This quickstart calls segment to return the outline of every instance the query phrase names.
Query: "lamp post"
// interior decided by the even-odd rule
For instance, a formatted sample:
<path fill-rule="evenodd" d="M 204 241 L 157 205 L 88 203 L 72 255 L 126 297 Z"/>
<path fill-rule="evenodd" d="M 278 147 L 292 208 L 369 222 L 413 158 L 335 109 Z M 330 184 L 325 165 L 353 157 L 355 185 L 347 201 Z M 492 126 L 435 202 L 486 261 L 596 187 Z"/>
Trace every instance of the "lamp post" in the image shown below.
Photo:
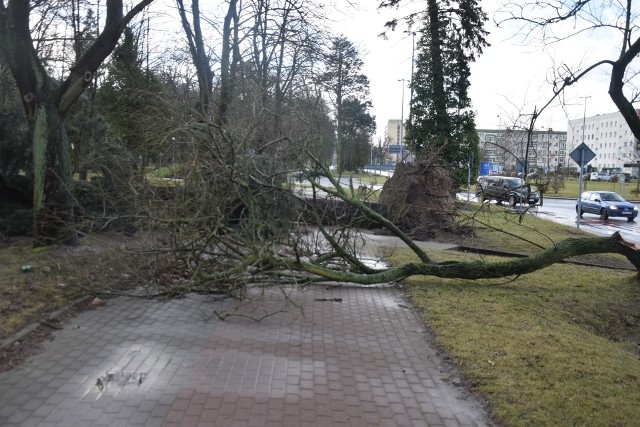
<path fill-rule="evenodd" d="M 409 119 L 409 123 L 412 124 L 412 120 L 413 116 L 412 111 L 412 105 L 414 89 L 413 81 L 414 77 L 415 55 L 415 38 L 416 34 L 421 31 L 410 31 L 406 30 L 402 32 L 407 34 L 411 34 L 412 38 L 412 45 L 411 68 L 411 77 L 409 81 L 410 83 L 410 92 Z"/>
<path fill-rule="evenodd" d="M 583 144 L 585 139 L 586 123 L 586 115 L 587 99 L 591 98 L 591 96 L 587 96 L 585 97 L 581 97 L 579 98 L 584 99 L 584 108 L 583 117 L 582 136 L 582 142 Z"/>
<path fill-rule="evenodd" d="M 550 172 L 550 148 L 551 138 L 551 134 L 553 130 L 552 128 L 548 128 L 547 148 L 547 174 L 551 173 Z"/>
<path fill-rule="evenodd" d="M 404 97 L 405 79 L 398 79 L 398 81 L 402 82 L 402 89 L 401 110 L 400 135 L 400 151 L 401 155 L 400 157 L 400 161 L 404 161 L 404 146 L 403 135 L 404 107 Z"/>
<path fill-rule="evenodd" d="M 577 228 L 580 229 L 580 213 L 582 210 L 581 196 L 582 192 L 583 174 L 584 170 L 583 159 L 581 158 L 580 166 L 579 181 L 578 207 L 576 214 L 577 214 L 576 222 L 577 224 Z M 582 143 L 584 144 L 585 139 L 586 123 L 586 111 L 587 99 L 592 96 L 588 96 L 579 98 L 584 99 L 583 123 L 582 130 Z M 584 150 L 582 150 L 580 155 L 584 155 Z"/>
<path fill-rule="evenodd" d="M 579 97 L 584 100 L 583 120 L 582 131 L 582 142 L 584 145 L 585 140 L 586 126 L 586 115 L 587 99 L 591 98 L 591 96 L 588 96 L 584 97 Z M 583 168 L 583 165 L 581 165 L 581 168 Z M 581 170 L 581 174 L 582 176 L 582 172 Z"/>
<path fill-rule="evenodd" d="M 413 81 L 414 77 L 414 66 L 415 60 L 414 62 L 415 52 L 415 38 L 416 32 L 412 32 L 412 51 L 411 68 L 410 91 L 410 102 L 409 121 L 412 125 L 412 106 L 414 87 Z"/>

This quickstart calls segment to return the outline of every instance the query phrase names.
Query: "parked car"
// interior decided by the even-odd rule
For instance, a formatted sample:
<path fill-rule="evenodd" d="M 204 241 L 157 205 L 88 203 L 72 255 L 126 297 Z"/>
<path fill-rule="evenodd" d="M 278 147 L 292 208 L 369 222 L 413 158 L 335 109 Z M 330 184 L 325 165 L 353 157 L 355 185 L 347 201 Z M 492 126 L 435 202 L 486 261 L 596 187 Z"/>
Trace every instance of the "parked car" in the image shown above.
<path fill-rule="evenodd" d="M 629 221 L 634 221 L 638 214 L 638 209 L 633 204 L 629 202 L 617 193 L 605 191 L 588 191 L 581 194 L 581 208 L 580 217 L 585 213 L 589 213 L 599 215 L 601 219 L 606 220 L 610 217 L 625 217 Z M 576 204 L 576 213 L 578 210 L 578 204 Z"/>
<path fill-rule="evenodd" d="M 590 180 L 593 181 L 610 181 L 611 179 L 611 175 L 604 173 L 596 172 L 592 172 L 590 175 Z"/>
<path fill-rule="evenodd" d="M 531 191 L 530 186 L 526 184 L 522 178 L 498 176 L 480 176 L 477 181 L 476 188 L 476 196 L 481 203 L 486 200 L 495 200 L 500 203 L 506 201 L 512 207 L 519 203 L 527 203 L 532 206 L 539 202 L 539 196 L 535 191 Z"/>

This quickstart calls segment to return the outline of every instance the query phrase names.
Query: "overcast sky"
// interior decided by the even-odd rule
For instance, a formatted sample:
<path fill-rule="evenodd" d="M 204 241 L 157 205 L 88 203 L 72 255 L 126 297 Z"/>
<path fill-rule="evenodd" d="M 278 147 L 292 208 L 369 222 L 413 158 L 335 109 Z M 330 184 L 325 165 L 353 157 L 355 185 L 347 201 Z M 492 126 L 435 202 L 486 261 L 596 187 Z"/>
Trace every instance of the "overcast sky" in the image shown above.
<path fill-rule="evenodd" d="M 481 4 L 490 18 L 486 28 L 491 33 L 488 39 L 491 45 L 471 68 L 472 72 L 470 94 L 476 117 L 477 128 L 494 128 L 511 126 L 519 113 L 531 114 L 535 105 L 539 107 L 547 103 L 552 93 L 547 77 L 553 64 L 563 61 L 572 64 L 588 64 L 604 58 L 615 58 L 618 39 L 608 38 L 601 35 L 587 34 L 560 44 L 544 48 L 528 43 L 524 45 L 519 37 L 513 37 L 517 29 L 513 25 L 497 29 L 493 23 L 494 12 L 497 8 L 495 0 L 482 0 Z M 371 85 L 371 97 L 378 126 L 377 136 L 382 137 L 388 120 L 402 118 L 402 83 L 399 79 L 411 80 L 412 36 L 399 30 L 390 34 L 388 41 L 377 37 L 392 14 L 376 10 L 377 1 L 360 0 L 360 10 L 339 13 L 335 25 L 336 31 L 345 35 L 361 49 L 365 63 L 364 73 L 369 77 Z M 582 117 L 584 110 L 584 97 L 591 96 L 587 101 L 587 116 L 615 112 L 616 108 L 608 95 L 608 69 L 604 68 L 568 90 L 564 98 L 567 105 L 563 108 L 557 103 L 540 116 L 536 125 L 537 129 L 567 130 L 568 120 Z M 409 89 L 404 90 L 404 119 L 408 118 Z"/>

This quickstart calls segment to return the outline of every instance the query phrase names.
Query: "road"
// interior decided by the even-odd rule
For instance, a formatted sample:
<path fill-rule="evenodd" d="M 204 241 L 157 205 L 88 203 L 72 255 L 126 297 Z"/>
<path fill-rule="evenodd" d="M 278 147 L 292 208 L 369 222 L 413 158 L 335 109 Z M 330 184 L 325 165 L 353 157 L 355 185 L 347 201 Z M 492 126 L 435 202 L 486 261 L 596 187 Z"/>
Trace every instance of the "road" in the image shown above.
<path fill-rule="evenodd" d="M 610 218 L 607 220 L 601 220 L 598 215 L 588 214 L 584 214 L 580 222 L 580 226 L 581 230 L 598 235 L 610 235 L 617 231 L 628 241 L 640 246 L 640 216 L 635 222 L 629 222 L 624 218 Z M 535 206 L 528 211 L 533 215 L 539 218 L 574 227 L 576 226 L 576 220 L 575 199 L 544 198 L 544 206 Z M 326 177 L 320 177 L 320 184 L 331 188 L 331 184 Z M 311 188 L 301 187 L 298 192 L 311 195 Z M 341 178 L 340 183 L 345 186 L 349 185 L 349 178 Z M 458 194 L 459 200 L 467 200 L 467 192 Z M 354 188 L 358 188 L 361 183 L 358 179 L 353 179 Z M 474 194 L 470 193 L 468 198 L 470 202 L 477 200 Z M 381 185 L 376 185 L 375 188 L 381 188 Z M 308 181 L 302 181 L 308 185 Z"/>
<path fill-rule="evenodd" d="M 610 218 L 607 220 L 601 220 L 598 215 L 588 214 L 584 214 L 580 221 L 580 229 L 593 234 L 602 235 L 610 235 L 617 231 L 628 241 L 640 246 L 640 218 L 633 222 L 628 222 L 626 218 Z M 576 227 L 576 211 L 575 209 L 576 199 L 568 199 L 545 198 L 543 202 L 544 206 L 537 206 L 528 210 L 531 214 L 539 218 L 551 221 L 569 226 Z M 458 199 L 467 200 L 467 193 L 458 193 Z M 468 200 L 475 201 L 475 195 L 471 194 Z"/>
<path fill-rule="evenodd" d="M 640 246 L 640 218 L 633 222 L 629 222 L 626 218 L 610 218 L 607 220 L 601 220 L 598 215 L 590 214 L 584 214 L 580 221 L 580 228 L 584 231 L 600 235 L 610 235 L 617 231 L 628 241 L 632 242 Z M 575 207 L 576 203 L 576 199 L 553 199 L 549 198 L 544 200 L 544 206 L 538 206 L 536 210 L 538 218 L 547 219 L 559 223 L 572 226 L 576 226 L 576 212 Z"/>

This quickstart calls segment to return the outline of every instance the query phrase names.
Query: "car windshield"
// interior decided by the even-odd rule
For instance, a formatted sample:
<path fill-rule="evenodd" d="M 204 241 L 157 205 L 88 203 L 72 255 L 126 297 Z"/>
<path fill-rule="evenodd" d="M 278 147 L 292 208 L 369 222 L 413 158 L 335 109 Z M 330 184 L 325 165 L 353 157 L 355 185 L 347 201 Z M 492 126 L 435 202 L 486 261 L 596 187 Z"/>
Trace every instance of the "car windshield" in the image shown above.
<path fill-rule="evenodd" d="M 524 185 L 524 183 L 523 179 L 517 178 L 511 178 L 507 180 L 507 183 L 510 188 L 520 187 L 520 186 Z"/>
<path fill-rule="evenodd" d="M 626 201 L 623 197 L 616 193 L 611 192 L 613 193 L 601 193 L 601 200 L 604 201 L 622 202 Z"/>

